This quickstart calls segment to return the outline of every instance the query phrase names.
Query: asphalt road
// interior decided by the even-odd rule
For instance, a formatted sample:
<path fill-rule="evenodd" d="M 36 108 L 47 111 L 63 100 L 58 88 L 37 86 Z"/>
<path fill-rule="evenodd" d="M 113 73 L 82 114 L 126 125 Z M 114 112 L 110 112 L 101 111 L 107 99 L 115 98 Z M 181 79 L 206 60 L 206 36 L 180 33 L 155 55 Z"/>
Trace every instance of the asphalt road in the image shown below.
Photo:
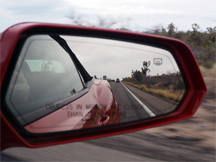
<path fill-rule="evenodd" d="M 136 120 L 140 120 L 149 118 L 161 115 L 168 113 L 172 111 L 177 107 L 177 103 L 175 102 L 169 101 L 165 99 L 157 97 L 157 96 L 147 93 L 129 85 L 121 82 L 120 83 L 110 82 L 111 87 L 115 97 L 119 105 L 121 112 L 121 122 L 130 122 Z"/>

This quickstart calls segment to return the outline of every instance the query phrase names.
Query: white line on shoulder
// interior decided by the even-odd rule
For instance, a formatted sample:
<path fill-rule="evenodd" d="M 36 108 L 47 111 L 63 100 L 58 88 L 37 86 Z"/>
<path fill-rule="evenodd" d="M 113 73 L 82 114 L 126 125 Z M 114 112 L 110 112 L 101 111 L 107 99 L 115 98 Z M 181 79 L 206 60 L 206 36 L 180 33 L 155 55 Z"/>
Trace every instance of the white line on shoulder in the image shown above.
<path fill-rule="evenodd" d="M 149 108 L 136 97 L 122 82 L 120 82 L 125 88 L 137 101 L 144 109 L 148 114 L 152 117 L 156 116 Z"/>

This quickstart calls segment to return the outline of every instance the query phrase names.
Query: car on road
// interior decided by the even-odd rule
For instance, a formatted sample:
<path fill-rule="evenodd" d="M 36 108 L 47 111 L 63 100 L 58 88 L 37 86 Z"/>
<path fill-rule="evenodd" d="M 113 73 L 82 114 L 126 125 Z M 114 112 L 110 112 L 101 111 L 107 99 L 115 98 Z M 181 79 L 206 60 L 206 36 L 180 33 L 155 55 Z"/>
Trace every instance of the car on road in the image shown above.
<path fill-rule="evenodd" d="M 120 81 L 118 77 L 116 80 L 116 83 L 120 83 Z"/>

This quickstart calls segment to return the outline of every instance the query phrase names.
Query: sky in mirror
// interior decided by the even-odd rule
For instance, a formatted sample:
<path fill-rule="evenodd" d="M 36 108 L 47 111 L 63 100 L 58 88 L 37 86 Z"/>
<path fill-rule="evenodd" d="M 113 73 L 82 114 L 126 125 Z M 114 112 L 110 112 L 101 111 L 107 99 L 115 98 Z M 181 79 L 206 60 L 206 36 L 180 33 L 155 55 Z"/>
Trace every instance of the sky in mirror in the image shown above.
<path fill-rule="evenodd" d="M 171 73 L 175 73 L 179 71 L 178 67 L 173 57 L 169 51 L 159 48 L 146 45 L 113 40 L 97 38 L 78 37 L 72 36 L 60 36 L 65 39 L 72 50 L 76 55 L 83 65 L 92 76 L 96 75 L 98 78 L 102 78 L 105 74 L 108 78 L 113 79 L 119 78 L 121 79 L 127 77 L 131 77 L 131 72 L 137 70 L 141 71 L 141 69 L 143 66 L 143 61 L 150 61 L 150 67 L 149 65 L 150 72 L 146 74 L 151 76 Z M 157 64 L 156 61 L 160 61 Z"/>

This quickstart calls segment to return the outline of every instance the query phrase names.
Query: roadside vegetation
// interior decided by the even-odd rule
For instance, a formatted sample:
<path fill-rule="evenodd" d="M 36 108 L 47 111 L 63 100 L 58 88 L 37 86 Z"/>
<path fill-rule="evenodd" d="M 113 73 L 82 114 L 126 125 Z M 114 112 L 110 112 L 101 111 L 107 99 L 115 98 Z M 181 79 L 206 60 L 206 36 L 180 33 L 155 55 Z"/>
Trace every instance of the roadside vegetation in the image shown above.
<path fill-rule="evenodd" d="M 216 34 L 216 26 L 214 27 L 209 27 L 204 31 L 200 30 L 200 26 L 196 23 L 192 24 L 192 29 L 187 31 L 178 31 L 178 28 L 172 23 L 171 23 L 166 27 L 168 28 L 161 27 L 157 27 L 153 30 L 142 33 L 147 33 L 157 35 L 173 38 L 178 39 L 182 41 L 187 44 L 190 48 L 199 65 L 208 69 L 210 69 L 214 66 L 215 62 L 215 50 L 216 44 L 215 40 Z"/>
<path fill-rule="evenodd" d="M 178 102 L 181 100 L 184 94 L 185 90 L 185 86 L 182 78 L 180 73 L 173 73 L 171 74 L 165 74 L 157 76 L 145 76 L 140 80 L 135 79 L 137 78 L 123 78 L 123 82 L 130 85 L 135 87 L 139 89 L 148 93 L 151 93 L 160 97 L 164 98 Z"/>

